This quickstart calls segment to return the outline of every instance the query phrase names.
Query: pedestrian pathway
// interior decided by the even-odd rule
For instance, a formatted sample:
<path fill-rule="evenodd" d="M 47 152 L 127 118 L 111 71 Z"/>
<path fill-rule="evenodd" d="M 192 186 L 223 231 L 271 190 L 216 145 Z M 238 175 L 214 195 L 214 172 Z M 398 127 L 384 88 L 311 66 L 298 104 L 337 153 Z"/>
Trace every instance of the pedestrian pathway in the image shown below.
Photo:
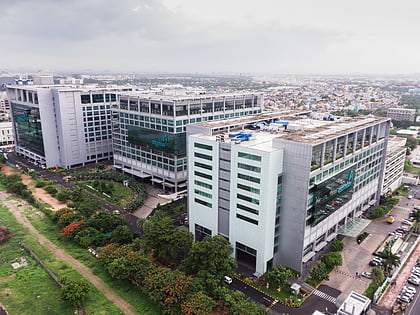
<path fill-rule="evenodd" d="M 334 304 L 336 303 L 336 298 L 329 295 L 321 291 L 317 290 L 316 289 L 313 293 L 313 294 L 318 296 Z"/>

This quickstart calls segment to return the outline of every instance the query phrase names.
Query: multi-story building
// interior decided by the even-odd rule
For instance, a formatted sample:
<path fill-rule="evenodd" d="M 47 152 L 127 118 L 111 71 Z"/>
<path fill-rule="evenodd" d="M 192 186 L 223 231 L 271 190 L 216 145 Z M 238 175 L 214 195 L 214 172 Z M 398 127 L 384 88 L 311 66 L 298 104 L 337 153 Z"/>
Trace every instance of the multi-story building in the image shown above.
<path fill-rule="evenodd" d="M 415 109 L 399 108 L 388 108 L 387 113 L 387 117 L 388 117 L 395 120 L 402 121 L 415 121 L 416 111 Z"/>
<path fill-rule="evenodd" d="M 405 145 L 408 139 L 390 135 L 388 141 L 385 170 L 384 177 L 383 181 L 382 194 L 390 193 L 398 188 L 402 183 L 402 179 L 404 170 L 404 166 L 406 154 L 406 149 Z"/>
<path fill-rule="evenodd" d="M 118 103 L 112 107 L 113 127 L 114 166 L 126 172 L 142 178 L 149 178 L 152 182 L 156 183 L 169 190 L 177 192 L 185 190 L 187 177 L 186 138 L 186 126 L 191 123 L 238 117 L 262 112 L 263 102 L 263 93 L 239 93 L 222 95 L 218 94 L 179 95 L 180 91 L 167 95 L 135 92 L 120 95 Z"/>
<path fill-rule="evenodd" d="M 378 203 L 381 192 L 390 119 L 373 117 L 339 118 L 329 115 L 317 118 L 308 112 L 295 112 L 268 113 L 246 117 L 198 123 L 187 126 L 188 144 L 188 210 L 190 231 L 195 235 L 195 241 L 207 236 L 221 235 L 228 238 L 233 247 L 236 260 L 261 274 L 279 264 L 301 271 L 304 264 L 339 234 L 356 235 L 367 223 L 358 217 L 370 206 Z"/>
<path fill-rule="evenodd" d="M 9 113 L 10 108 L 6 93 L 4 92 L 0 92 L 0 113 Z"/>
<path fill-rule="evenodd" d="M 10 106 L 16 145 L 16 152 L 37 163 L 47 166 L 61 166 L 70 167 L 112 158 L 111 106 L 117 104 L 117 92 L 131 89 L 129 88 L 117 87 L 101 88 L 85 86 L 80 87 L 74 86 L 56 86 L 8 86 L 7 90 Z"/>
<path fill-rule="evenodd" d="M 10 122 L 0 122 L 0 152 L 4 152 L 12 150 L 14 146 L 14 140 L 12 128 L 12 123 Z"/>

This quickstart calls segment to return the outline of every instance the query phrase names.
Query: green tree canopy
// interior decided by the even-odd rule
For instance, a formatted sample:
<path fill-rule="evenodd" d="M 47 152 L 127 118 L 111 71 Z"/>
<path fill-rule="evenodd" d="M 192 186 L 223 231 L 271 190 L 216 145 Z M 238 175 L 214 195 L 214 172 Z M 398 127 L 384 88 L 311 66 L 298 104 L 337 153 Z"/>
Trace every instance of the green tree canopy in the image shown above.
<path fill-rule="evenodd" d="M 338 240 L 335 240 L 331 242 L 330 246 L 330 250 L 333 252 L 338 252 L 342 251 L 344 247 L 344 243 L 343 242 Z"/>
<path fill-rule="evenodd" d="M 162 217 L 157 211 L 157 215 L 140 222 L 140 225 L 143 229 L 145 233 L 142 238 L 143 241 L 147 248 L 154 251 L 153 252 L 156 258 L 161 262 L 167 262 L 175 264 L 179 264 L 188 254 L 192 245 L 193 237 L 189 231 L 185 230 L 181 230 L 173 224 L 171 219 Z"/>
<path fill-rule="evenodd" d="M 383 264 L 384 272 L 386 275 L 390 275 L 393 268 L 400 265 L 400 257 L 393 253 L 392 254 L 391 247 L 391 243 L 387 243 L 383 250 L 384 251 L 379 252 L 378 255 L 379 257 L 383 258 Z"/>
<path fill-rule="evenodd" d="M 85 222 L 85 226 L 87 226 L 95 228 L 103 233 L 111 232 L 112 231 L 117 227 L 121 225 L 126 225 L 126 221 L 124 217 L 119 215 L 111 214 L 105 211 L 99 211 L 99 212 Z"/>
<path fill-rule="evenodd" d="M 84 279 L 72 280 L 66 277 L 62 277 L 59 281 L 65 285 L 61 290 L 61 297 L 63 301 L 73 306 L 80 307 L 84 302 L 91 291 L 91 287 L 89 283 Z"/>
<path fill-rule="evenodd" d="M 203 241 L 194 243 L 188 256 L 183 262 L 181 268 L 190 274 L 196 275 L 204 280 L 208 289 L 212 290 L 217 286 L 221 284 L 225 275 L 232 275 L 237 266 L 235 259 L 231 256 L 233 251 L 231 244 L 226 239 L 217 235 L 211 238 L 205 238 Z"/>
<path fill-rule="evenodd" d="M 384 280 L 384 274 L 382 269 L 378 267 L 373 267 L 371 272 L 372 280 L 376 283 L 382 283 Z"/>
<path fill-rule="evenodd" d="M 96 229 L 91 227 L 84 227 L 82 226 L 80 231 L 76 234 L 74 238 L 78 244 L 84 247 L 89 247 L 87 246 L 93 245 L 97 246 L 102 244 L 104 239 L 103 233 L 102 233 Z"/>
<path fill-rule="evenodd" d="M 333 267 L 342 265 L 342 257 L 340 253 L 338 252 L 329 252 L 322 257 L 321 260 L 325 265 L 327 269 L 332 269 Z"/>
<path fill-rule="evenodd" d="M 310 270 L 310 273 L 311 277 L 318 281 L 321 281 L 325 279 L 328 279 L 328 274 L 327 269 L 325 263 L 321 261 L 322 262 L 320 262 Z"/>
<path fill-rule="evenodd" d="M 273 270 L 265 274 L 265 279 L 270 285 L 270 287 L 277 288 L 284 286 L 288 283 L 288 278 L 294 275 L 293 274 L 293 273 L 289 268 L 278 265 Z"/>
<path fill-rule="evenodd" d="M 127 244 L 131 242 L 133 240 L 134 236 L 133 232 L 125 225 L 121 225 L 116 227 L 112 234 L 110 239 L 112 243 L 123 244 Z"/>

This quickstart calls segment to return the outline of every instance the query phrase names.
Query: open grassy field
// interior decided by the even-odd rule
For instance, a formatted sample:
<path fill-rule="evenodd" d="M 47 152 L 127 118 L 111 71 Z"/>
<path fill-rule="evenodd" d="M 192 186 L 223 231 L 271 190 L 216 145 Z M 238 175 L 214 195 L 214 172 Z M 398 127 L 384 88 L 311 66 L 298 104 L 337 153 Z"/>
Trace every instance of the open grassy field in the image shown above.
<path fill-rule="evenodd" d="M 0 246 L 1 257 L 0 270 L 0 298 L 3 304 L 11 314 L 74 314 L 74 308 L 63 304 L 60 298 L 60 287 L 34 259 L 28 254 L 22 250 L 19 241 L 25 242 L 54 273 L 59 276 L 66 275 L 72 277 L 80 277 L 75 270 L 65 262 L 56 259 L 52 253 L 33 239 L 27 229 L 17 222 L 11 213 L 4 206 L 0 206 L 1 225 L 6 226 L 15 236 Z M 121 311 L 110 302 L 99 292 L 94 288 L 86 303 L 86 311 L 90 314 L 122 314 Z M 27 266 L 20 267 L 19 269 L 13 269 L 10 263 L 21 260 L 17 257 L 22 257 L 28 262 Z"/>

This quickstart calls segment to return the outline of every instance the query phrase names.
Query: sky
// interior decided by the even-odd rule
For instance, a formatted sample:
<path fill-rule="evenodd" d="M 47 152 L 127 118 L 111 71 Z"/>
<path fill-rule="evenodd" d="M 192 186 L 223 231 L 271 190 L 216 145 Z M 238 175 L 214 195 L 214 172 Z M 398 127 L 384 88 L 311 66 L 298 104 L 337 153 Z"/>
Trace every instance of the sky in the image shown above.
<path fill-rule="evenodd" d="M 189 73 L 324 74 L 407 74 L 420 73 L 420 2 L 415 0 L 355 0 L 351 1 L 327 0 L 125 0 L 0 0 L 0 39 L 1 47 L 0 70 L 81 71 Z"/>

